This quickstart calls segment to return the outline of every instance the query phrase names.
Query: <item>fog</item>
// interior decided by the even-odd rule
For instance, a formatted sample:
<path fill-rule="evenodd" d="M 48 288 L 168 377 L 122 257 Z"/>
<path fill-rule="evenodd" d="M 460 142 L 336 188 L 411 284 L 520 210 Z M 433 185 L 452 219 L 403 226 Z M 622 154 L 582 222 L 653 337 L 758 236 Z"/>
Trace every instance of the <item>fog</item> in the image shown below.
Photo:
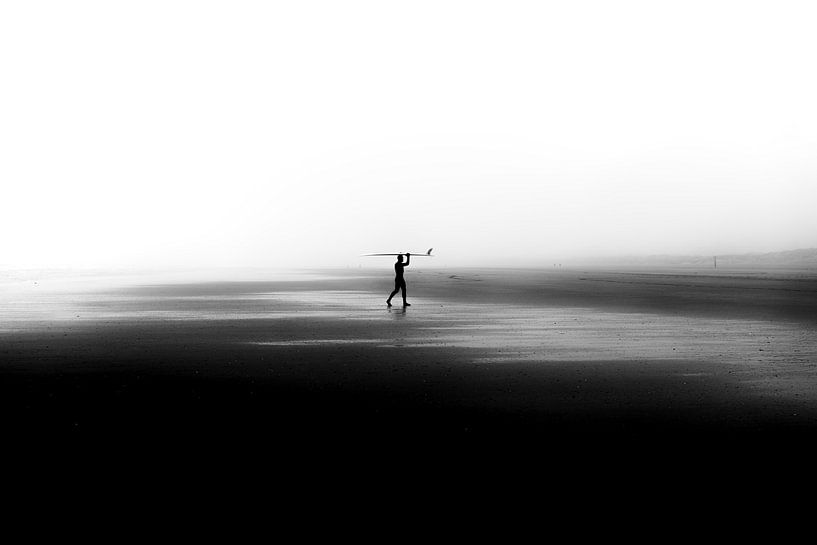
<path fill-rule="evenodd" d="M 817 247 L 817 73 L 813 69 L 817 9 L 807 2 L 412 2 L 27 2 L 0 4 L 0 183 L 2 187 L 0 265 L 93 267 L 358 266 L 360 253 L 435 250 L 437 265 L 543 264 L 590 256 L 633 254 L 719 254 Z"/>

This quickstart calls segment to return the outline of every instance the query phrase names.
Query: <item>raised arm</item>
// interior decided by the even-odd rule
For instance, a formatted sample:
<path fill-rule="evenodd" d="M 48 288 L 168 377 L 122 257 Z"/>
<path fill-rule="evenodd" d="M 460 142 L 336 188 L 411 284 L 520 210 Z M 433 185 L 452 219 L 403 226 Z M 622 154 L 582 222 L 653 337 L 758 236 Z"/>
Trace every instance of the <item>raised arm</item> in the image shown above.
<path fill-rule="evenodd" d="M 410 262 L 410 258 L 411 254 L 410 253 L 406 253 L 406 261 L 404 265 L 404 266 L 408 266 Z"/>

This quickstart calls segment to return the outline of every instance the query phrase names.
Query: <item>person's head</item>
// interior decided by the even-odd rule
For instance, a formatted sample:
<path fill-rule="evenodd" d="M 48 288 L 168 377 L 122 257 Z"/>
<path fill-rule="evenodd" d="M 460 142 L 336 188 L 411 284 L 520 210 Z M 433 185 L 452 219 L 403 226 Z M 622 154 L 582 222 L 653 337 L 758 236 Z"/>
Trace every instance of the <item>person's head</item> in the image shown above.
<path fill-rule="evenodd" d="M 404 261 L 403 260 L 403 254 L 399 254 L 397 257 L 397 261 L 400 262 Z"/>

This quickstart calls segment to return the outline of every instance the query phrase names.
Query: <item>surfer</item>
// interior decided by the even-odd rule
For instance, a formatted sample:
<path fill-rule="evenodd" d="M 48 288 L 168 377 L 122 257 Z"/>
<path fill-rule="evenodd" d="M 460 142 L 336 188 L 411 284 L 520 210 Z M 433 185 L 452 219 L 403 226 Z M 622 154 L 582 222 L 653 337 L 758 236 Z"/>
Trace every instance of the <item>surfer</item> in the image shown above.
<path fill-rule="evenodd" d="M 406 253 L 406 261 L 404 265 L 403 260 L 403 254 L 398 254 L 397 261 L 394 266 L 396 275 L 395 276 L 395 287 L 386 301 L 388 307 L 391 307 L 391 299 L 396 295 L 398 291 L 402 291 L 403 307 L 412 306 L 406 302 L 406 283 L 404 277 L 404 268 L 409 265 L 411 253 Z"/>

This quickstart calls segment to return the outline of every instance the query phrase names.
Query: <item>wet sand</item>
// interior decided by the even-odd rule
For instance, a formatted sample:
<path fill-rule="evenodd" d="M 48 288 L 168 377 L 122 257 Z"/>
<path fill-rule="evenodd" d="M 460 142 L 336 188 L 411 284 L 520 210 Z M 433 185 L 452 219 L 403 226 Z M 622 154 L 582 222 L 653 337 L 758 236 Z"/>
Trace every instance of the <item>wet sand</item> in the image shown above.
<path fill-rule="evenodd" d="M 299 458 L 304 455 L 388 459 L 409 453 L 440 462 L 455 451 L 597 457 L 652 457 L 705 452 L 726 457 L 740 451 L 810 455 L 817 426 L 817 277 L 801 271 L 752 272 L 644 271 L 416 270 L 407 273 L 411 307 L 386 309 L 385 298 L 392 286 L 388 271 L 342 270 L 292 277 L 189 282 L 136 278 L 99 287 L 92 281 L 53 288 L 27 281 L 0 292 L 0 404 L 4 434 L 9 441 L 60 449 L 109 448 L 156 455 L 182 449 L 210 456 L 253 451 Z"/>

